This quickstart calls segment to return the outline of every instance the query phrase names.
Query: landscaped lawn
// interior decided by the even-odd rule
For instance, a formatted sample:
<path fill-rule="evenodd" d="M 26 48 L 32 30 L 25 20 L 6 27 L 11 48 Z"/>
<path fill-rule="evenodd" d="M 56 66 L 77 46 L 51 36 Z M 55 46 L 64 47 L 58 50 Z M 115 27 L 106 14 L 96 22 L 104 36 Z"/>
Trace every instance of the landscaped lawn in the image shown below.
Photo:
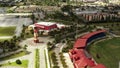
<path fill-rule="evenodd" d="M 40 67 L 39 62 L 40 57 L 39 56 L 39 49 L 36 49 L 35 52 L 35 68 L 39 68 Z"/>
<path fill-rule="evenodd" d="M 2 38 L 1 40 L 0 38 L 0 42 L 4 42 L 6 40 L 10 41 L 12 39 L 10 38 Z"/>
<path fill-rule="evenodd" d="M 48 68 L 47 60 L 46 51 L 44 48 L 44 52 L 45 58 L 46 68 Z"/>
<path fill-rule="evenodd" d="M 103 64 L 108 68 L 118 68 L 120 60 L 120 38 L 113 38 L 111 39 L 99 42 L 98 43 L 89 45 L 89 46 L 88 50 L 93 57 L 96 61 L 98 63 L 102 63 Z"/>
<path fill-rule="evenodd" d="M 2 64 L 2 66 L 17 66 L 27 68 L 28 66 L 28 60 L 21 60 L 22 64 L 16 64 L 16 62 L 9 62 L 11 63 Z"/>
<path fill-rule="evenodd" d="M 14 35 L 14 34 L 16 27 L 0 27 L 0 36 L 10 36 Z"/>

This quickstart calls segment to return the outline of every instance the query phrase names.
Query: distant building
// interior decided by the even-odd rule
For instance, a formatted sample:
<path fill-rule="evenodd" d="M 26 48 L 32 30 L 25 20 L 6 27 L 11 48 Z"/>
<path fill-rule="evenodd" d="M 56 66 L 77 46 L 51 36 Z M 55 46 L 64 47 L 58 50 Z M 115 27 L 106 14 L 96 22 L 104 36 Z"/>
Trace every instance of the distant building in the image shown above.
<path fill-rule="evenodd" d="M 44 31 L 45 35 L 46 34 L 50 31 L 58 28 L 60 29 L 66 26 L 62 24 L 59 24 L 51 22 L 39 22 L 37 23 L 36 23 L 32 25 L 29 26 L 28 29 L 32 29 L 30 28 L 34 29 L 36 27 L 38 31 Z"/>
<path fill-rule="evenodd" d="M 82 2 L 89 3 L 93 3 L 99 1 L 106 2 L 108 0 L 69 0 L 72 1 Z"/>

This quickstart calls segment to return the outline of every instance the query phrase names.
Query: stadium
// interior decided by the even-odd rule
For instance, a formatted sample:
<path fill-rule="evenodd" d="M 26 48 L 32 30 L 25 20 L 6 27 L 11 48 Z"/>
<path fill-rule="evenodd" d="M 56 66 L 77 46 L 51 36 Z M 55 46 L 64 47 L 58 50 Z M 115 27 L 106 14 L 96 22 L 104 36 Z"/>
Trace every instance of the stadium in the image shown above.
<path fill-rule="evenodd" d="M 74 68 L 85 68 L 89 67 L 94 68 L 107 68 L 102 64 L 97 64 L 93 58 L 89 56 L 87 52 L 86 53 L 86 48 L 89 43 L 95 39 L 101 38 L 105 36 L 106 30 L 97 30 L 99 31 L 92 32 L 85 35 L 77 39 L 73 47 L 74 48 L 70 50 L 69 53 L 71 59 L 74 65 Z"/>

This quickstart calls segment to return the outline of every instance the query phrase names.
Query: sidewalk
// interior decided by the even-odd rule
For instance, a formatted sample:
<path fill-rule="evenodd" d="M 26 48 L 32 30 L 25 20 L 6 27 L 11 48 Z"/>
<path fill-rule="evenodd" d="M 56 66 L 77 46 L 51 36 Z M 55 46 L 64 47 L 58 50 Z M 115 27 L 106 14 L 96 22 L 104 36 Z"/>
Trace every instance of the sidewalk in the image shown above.
<path fill-rule="evenodd" d="M 68 53 L 63 53 L 64 58 L 65 56 L 65 61 L 68 67 L 69 68 L 74 68 L 73 64 Z"/>

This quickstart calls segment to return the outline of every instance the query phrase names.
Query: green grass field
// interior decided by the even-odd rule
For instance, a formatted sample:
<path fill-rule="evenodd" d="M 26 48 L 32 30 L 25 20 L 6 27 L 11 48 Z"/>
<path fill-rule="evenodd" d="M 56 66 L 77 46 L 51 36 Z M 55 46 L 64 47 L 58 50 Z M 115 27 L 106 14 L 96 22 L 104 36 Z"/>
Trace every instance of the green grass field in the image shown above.
<path fill-rule="evenodd" d="M 96 61 L 98 63 L 102 63 L 103 64 L 108 68 L 118 68 L 120 60 L 120 53 L 119 55 L 120 51 L 120 38 L 114 38 L 112 39 L 111 39 L 99 42 L 98 43 L 89 45 L 89 46 L 88 50 L 93 57 Z"/>
<path fill-rule="evenodd" d="M 0 39 L 0 42 L 2 42 L 6 40 L 10 41 L 9 40 L 12 38 L 9 38 L 5 39 Z"/>
<path fill-rule="evenodd" d="M 39 56 L 39 49 L 36 49 L 35 52 L 35 68 L 39 68 L 40 67 L 39 62 L 40 57 Z"/>
<path fill-rule="evenodd" d="M 10 36 L 14 35 L 14 30 L 15 32 L 16 27 L 0 27 L 0 36 Z"/>
<path fill-rule="evenodd" d="M 16 62 L 11 62 L 4 64 L 1 65 L 4 66 L 16 66 L 26 68 L 28 67 L 28 60 L 21 60 L 22 64 L 18 65 L 20 64 L 16 64 Z"/>

